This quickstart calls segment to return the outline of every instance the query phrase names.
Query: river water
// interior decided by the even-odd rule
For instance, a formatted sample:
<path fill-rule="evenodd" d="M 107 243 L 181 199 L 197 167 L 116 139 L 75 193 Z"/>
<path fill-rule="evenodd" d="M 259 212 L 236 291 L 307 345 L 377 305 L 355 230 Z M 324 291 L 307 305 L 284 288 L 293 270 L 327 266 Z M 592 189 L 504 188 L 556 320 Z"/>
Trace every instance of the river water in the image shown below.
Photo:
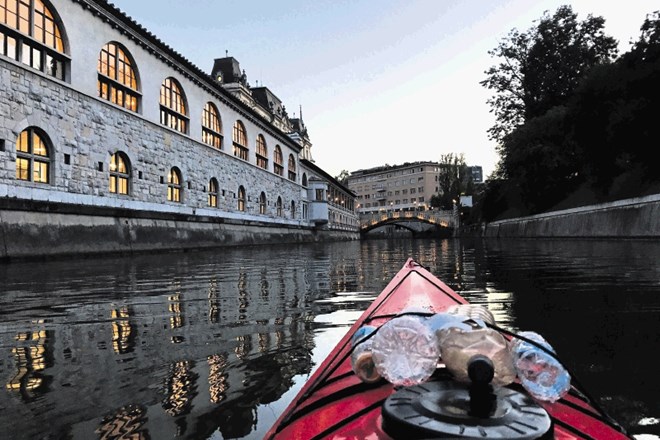
<path fill-rule="evenodd" d="M 660 347 L 660 242 L 629 240 L 408 240 L 402 239 L 324 244 L 237 248 L 185 253 L 165 253 L 119 258 L 98 258 L 0 265 L 0 438 L 17 439 L 260 439 L 327 353 L 409 257 L 413 257 L 472 302 L 488 305 L 501 326 L 514 330 L 533 330 L 542 333 L 599 404 L 640 439 L 660 438 L 660 368 L 657 358 Z"/>

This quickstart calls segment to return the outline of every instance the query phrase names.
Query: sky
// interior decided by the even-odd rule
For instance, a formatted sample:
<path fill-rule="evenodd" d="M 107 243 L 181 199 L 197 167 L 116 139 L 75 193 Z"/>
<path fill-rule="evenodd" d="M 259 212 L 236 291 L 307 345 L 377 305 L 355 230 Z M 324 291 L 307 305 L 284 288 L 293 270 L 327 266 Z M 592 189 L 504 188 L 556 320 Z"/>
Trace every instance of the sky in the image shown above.
<path fill-rule="evenodd" d="M 312 154 L 315 164 L 335 177 L 341 172 L 418 161 L 439 161 L 442 154 L 462 154 L 469 166 L 482 166 L 485 178 L 492 173 L 498 160 L 495 142 L 490 140 L 486 131 L 495 123 L 486 100 L 493 94 L 479 84 L 488 68 L 499 61 L 488 54 L 512 29 L 527 30 L 547 11 L 552 14 L 561 5 L 570 4 L 581 21 L 589 14 L 605 17 L 605 32 L 618 40 L 620 53 L 630 50 L 630 40 L 637 40 L 646 14 L 660 9 L 657 0 L 604 1 L 600 0 L 558 1 L 550 0 L 328 0 L 109 0 L 116 6 L 202 70 L 210 73 L 214 60 L 229 55 L 238 60 L 251 85 L 268 87 L 284 104 L 290 117 L 302 115 L 313 145 Z"/>

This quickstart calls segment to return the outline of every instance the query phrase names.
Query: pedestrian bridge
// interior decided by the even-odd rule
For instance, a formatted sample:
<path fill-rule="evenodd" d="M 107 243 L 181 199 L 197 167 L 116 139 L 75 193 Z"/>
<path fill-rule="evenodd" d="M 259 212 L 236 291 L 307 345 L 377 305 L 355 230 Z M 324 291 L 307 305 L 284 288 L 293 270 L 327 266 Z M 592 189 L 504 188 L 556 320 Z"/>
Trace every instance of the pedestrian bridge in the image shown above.
<path fill-rule="evenodd" d="M 415 232 L 410 226 L 414 222 L 435 226 L 437 228 L 448 228 L 452 229 L 458 226 L 458 220 L 455 212 L 451 210 L 430 210 L 428 211 L 398 211 L 360 214 L 360 233 L 364 234 L 374 229 L 388 225 L 397 225 Z"/>

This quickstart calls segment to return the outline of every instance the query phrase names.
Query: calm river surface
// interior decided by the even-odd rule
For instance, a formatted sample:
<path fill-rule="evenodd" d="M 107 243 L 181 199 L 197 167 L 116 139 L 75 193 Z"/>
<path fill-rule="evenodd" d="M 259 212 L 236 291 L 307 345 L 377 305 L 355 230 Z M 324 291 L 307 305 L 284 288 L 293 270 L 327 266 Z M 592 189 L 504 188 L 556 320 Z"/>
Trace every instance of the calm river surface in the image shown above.
<path fill-rule="evenodd" d="M 607 411 L 641 439 L 660 437 L 660 241 L 532 240 L 501 241 L 417 240 L 403 239 L 276 247 L 250 247 L 178 254 L 157 253 L 134 257 L 0 264 L 0 438 L 15 439 L 260 439 L 327 353 L 409 257 L 414 257 L 471 302 L 488 304 L 500 325 L 515 330 L 535 330 L 546 337 L 576 376 Z"/>

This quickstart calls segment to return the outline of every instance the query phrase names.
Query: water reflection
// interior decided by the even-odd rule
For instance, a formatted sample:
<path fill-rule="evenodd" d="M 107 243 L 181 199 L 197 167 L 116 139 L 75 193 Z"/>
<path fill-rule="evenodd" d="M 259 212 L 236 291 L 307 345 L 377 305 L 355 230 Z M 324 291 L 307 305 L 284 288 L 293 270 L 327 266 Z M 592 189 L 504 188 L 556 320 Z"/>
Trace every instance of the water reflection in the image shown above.
<path fill-rule="evenodd" d="M 119 409 L 113 415 L 104 416 L 99 426 L 95 431 L 99 439 L 104 440 L 118 439 L 147 440 L 151 438 L 145 428 L 146 420 L 146 410 L 142 407 L 138 405 L 129 405 Z"/>
<path fill-rule="evenodd" d="M 40 263 L 40 279 L 31 276 L 32 264 L 0 265 L 3 293 L 0 297 L 0 378 L 7 385 L 0 392 L 0 424 L 9 428 L 10 438 L 25 439 L 48 437 L 77 439 L 158 438 L 260 438 L 318 363 L 409 257 L 414 257 L 473 302 L 487 304 L 500 324 L 515 329 L 534 329 L 547 336 L 584 383 L 616 417 L 643 432 L 652 432 L 659 425 L 647 422 L 660 418 L 655 392 L 660 382 L 650 362 L 629 363 L 643 350 L 660 347 L 656 330 L 660 309 L 659 244 L 640 242 L 574 242 L 548 241 L 492 242 L 444 240 L 375 241 L 261 248 L 258 253 L 248 248 L 196 253 Z"/>
<path fill-rule="evenodd" d="M 129 307 L 125 306 L 117 309 L 112 309 L 111 313 L 112 323 L 112 344 L 114 351 L 118 354 L 124 354 L 132 352 L 134 347 L 134 342 L 135 336 L 133 326 L 130 321 L 130 316 Z"/>
<path fill-rule="evenodd" d="M 15 368 L 15 373 L 9 380 L 6 385 L 6 389 L 19 394 L 24 401 L 31 401 L 40 393 L 48 392 L 47 385 L 52 377 L 44 374 L 44 370 L 52 365 L 52 357 L 49 352 L 49 339 L 48 332 L 42 329 L 36 330 L 17 333 L 15 337 L 16 345 L 10 349 L 13 356 Z M 36 324 L 39 326 L 44 322 L 39 320 Z"/>

